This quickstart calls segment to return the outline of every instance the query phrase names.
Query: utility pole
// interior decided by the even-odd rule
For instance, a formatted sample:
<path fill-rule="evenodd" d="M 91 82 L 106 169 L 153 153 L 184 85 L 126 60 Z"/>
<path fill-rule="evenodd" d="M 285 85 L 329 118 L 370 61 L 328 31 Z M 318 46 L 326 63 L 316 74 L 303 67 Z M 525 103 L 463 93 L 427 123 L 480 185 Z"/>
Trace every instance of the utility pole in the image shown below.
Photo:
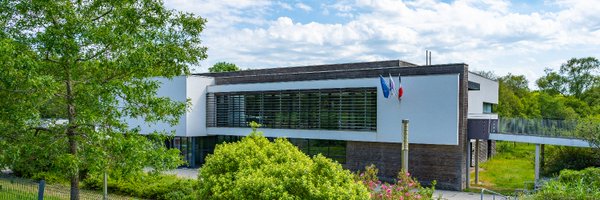
<path fill-rule="evenodd" d="M 402 120 L 403 128 L 403 133 L 402 152 L 403 152 L 402 159 L 402 171 L 407 172 L 408 172 L 408 157 L 409 153 L 408 134 L 408 125 L 409 121 L 408 119 L 404 119 Z"/>

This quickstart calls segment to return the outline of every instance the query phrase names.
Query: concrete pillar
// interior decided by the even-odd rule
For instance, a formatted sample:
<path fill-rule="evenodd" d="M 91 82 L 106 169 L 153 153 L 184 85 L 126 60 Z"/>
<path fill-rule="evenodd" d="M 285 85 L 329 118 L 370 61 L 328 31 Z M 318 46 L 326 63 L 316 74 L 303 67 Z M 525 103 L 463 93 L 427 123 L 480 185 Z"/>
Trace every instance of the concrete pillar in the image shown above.
<path fill-rule="evenodd" d="M 535 169 L 534 167 L 535 174 L 534 178 L 535 182 L 537 182 L 539 178 L 540 168 L 540 153 L 541 151 L 540 144 L 535 144 Z"/>
<path fill-rule="evenodd" d="M 470 187 L 470 174 L 471 156 L 471 145 L 470 140 L 467 140 L 467 144 L 466 147 L 467 151 L 466 162 L 466 188 L 469 189 Z"/>
<path fill-rule="evenodd" d="M 480 146 L 479 139 L 476 139 L 475 146 L 475 184 L 478 184 L 479 182 L 479 162 Z"/>

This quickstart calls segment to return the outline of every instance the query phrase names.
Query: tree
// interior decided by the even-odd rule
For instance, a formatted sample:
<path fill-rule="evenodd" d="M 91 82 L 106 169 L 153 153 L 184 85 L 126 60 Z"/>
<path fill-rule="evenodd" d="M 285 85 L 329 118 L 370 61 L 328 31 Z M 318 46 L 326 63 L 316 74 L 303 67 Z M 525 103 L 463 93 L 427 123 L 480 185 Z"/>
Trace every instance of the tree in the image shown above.
<path fill-rule="evenodd" d="M 311 158 L 302 152 L 285 139 L 279 138 L 272 143 L 260 133 L 256 131 L 256 123 L 252 123 L 253 130 L 250 135 L 237 142 L 218 145 L 213 153 L 206 158 L 206 162 L 200 170 L 199 181 L 199 199 L 369 199 L 369 194 L 366 187 L 354 180 L 353 175 L 347 170 L 342 169 L 341 165 L 319 154 Z"/>
<path fill-rule="evenodd" d="M 240 67 L 239 69 L 235 64 L 231 63 L 223 62 L 218 62 L 211 67 L 209 68 L 209 72 L 229 72 L 240 71 Z"/>
<path fill-rule="evenodd" d="M 600 61 L 593 57 L 587 57 L 583 58 L 573 58 L 567 61 L 567 63 L 562 64 L 560 68 L 560 72 L 564 77 L 568 85 L 569 93 L 578 97 L 588 89 L 593 86 L 599 81 L 598 73 L 600 69 Z"/>
<path fill-rule="evenodd" d="M 593 57 L 587 57 L 583 58 L 573 58 L 562 64 L 559 71 L 555 72 L 549 68 L 545 70 L 546 75 L 537 80 L 536 82 L 540 90 L 554 95 L 555 94 L 573 95 L 579 98 L 589 89 L 600 84 L 600 76 L 598 75 L 600 68 L 600 61 Z"/>
<path fill-rule="evenodd" d="M 562 95 L 566 94 L 567 90 L 566 85 L 567 84 L 565 78 L 556 72 L 555 72 L 551 69 L 548 68 L 544 70 L 545 72 L 545 76 L 539 78 L 536 82 L 537 85 L 540 91 L 553 95 L 562 94 Z"/>
<path fill-rule="evenodd" d="M 185 113 L 188 102 L 176 102 L 167 98 L 155 96 L 159 83 L 151 77 L 171 77 L 189 74 L 188 66 L 197 64 L 206 57 L 206 48 L 200 45 L 200 35 L 206 20 L 191 14 L 179 13 L 165 8 L 161 1 L 151 0 L 98 1 L 16 1 L 6 0 L 0 2 L 0 24 L 3 28 L 0 34 L 0 49 L 3 69 L 1 73 L 0 93 L 2 101 L 0 105 L 0 144 L 2 164 L 17 170 L 13 164 L 29 162 L 40 163 L 45 170 L 56 170 L 68 175 L 71 185 L 71 199 L 79 199 L 79 177 L 95 170 L 106 170 L 109 166 L 120 167 L 120 172 L 127 173 L 127 169 L 136 171 L 147 165 L 160 169 L 175 167 L 180 159 L 177 150 L 167 150 L 164 146 L 165 133 L 156 133 L 148 140 L 126 124 L 123 118 L 141 118 L 149 122 L 164 121 L 174 124 L 178 122 L 179 116 Z M 41 150 L 37 145 L 43 145 Z"/>

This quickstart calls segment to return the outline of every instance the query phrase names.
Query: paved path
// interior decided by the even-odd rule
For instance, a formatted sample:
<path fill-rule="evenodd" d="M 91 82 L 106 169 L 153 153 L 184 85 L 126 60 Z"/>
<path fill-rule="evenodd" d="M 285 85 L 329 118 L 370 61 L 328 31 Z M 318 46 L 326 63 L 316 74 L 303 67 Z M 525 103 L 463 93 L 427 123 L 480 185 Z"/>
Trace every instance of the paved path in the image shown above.
<path fill-rule="evenodd" d="M 437 197 L 441 195 L 442 199 L 447 200 L 480 200 L 482 196 L 478 193 L 464 192 L 456 191 L 440 190 L 436 190 L 434 193 L 434 197 Z M 484 200 L 490 200 L 495 198 L 493 196 L 488 194 L 484 194 Z M 495 199 L 501 200 L 502 198 L 496 195 Z"/>

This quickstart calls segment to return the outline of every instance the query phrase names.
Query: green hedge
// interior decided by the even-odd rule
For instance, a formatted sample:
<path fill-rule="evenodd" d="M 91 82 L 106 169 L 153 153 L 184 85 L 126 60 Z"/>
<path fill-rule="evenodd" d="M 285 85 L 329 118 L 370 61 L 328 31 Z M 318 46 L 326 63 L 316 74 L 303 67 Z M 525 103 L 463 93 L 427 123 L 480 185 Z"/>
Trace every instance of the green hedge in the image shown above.
<path fill-rule="evenodd" d="M 178 178 L 174 175 L 156 175 L 143 173 L 132 178 L 120 179 L 109 179 L 108 186 L 109 193 L 118 194 L 147 199 L 168 200 L 180 200 L 195 199 L 194 191 L 197 185 L 196 180 Z M 102 191 L 103 178 L 102 176 L 92 176 L 87 178 L 83 181 L 83 185 L 85 188 Z"/>
<path fill-rule="evenodd" d="M 580 171 L 570 170 L 564 170 L 560 172 L 558 179 L 550 181 L 543 186 L 541 190 L 528 198 L 531 199 L 548 199 L 552 200 L 573 199 L 600 199 L 600 168 L 591 167 Z"/>

